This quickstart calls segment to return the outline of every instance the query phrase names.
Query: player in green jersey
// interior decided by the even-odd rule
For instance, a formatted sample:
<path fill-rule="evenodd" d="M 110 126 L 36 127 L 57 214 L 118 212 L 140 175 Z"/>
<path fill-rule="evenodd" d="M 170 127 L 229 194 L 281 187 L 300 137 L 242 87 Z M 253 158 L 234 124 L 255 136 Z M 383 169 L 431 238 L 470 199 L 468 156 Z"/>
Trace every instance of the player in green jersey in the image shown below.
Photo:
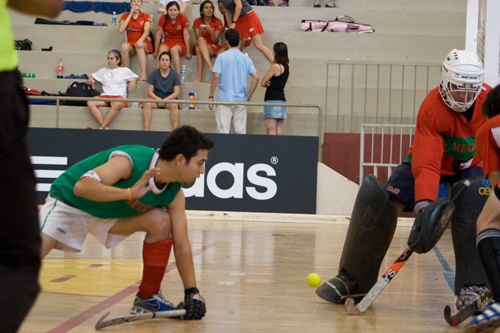
<path fill-rule="evenodd" d="M 181 184 L 192 184 L 200 174 L 204 173 L 208 153 L 213 147 L 213 143 L 207 136 L 190 126 L 182 126 L 169 134 L 158 151 L 148 147 L 137 145 L 121 146 L 98 153 L 72 166 L 53 182 L 45 204 L 40 213 L 40 218 L 42 237 L 42 259 L 54 248 L 66 251 L 79 252 L 88 233 L 92 233 L 105 247 L 111 248 L 132 234 L 138 231 L 146 232 L 143 248 L 143 269 L 142 280 L 130 313 L 138 313 L 174 310 L 175 306 L 163 297 L 160 288 L 173 243 L 176 262 L 185 290 L 184 306 L 186 310 L 185 319 L 201 319 L 206 313 L 205 301 L 197 289 L 191 247 L 188 237 L 184 194 L 180 188 Z"/>

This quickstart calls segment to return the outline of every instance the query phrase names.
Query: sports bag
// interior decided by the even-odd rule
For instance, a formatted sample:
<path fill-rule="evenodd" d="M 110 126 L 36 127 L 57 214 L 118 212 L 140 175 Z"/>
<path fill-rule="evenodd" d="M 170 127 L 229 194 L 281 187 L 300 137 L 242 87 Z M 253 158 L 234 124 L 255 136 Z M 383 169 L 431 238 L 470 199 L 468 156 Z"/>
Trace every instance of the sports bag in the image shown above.
<path fill-rule="evenodd" d="M 76 81 L 69 85 L 66 91 L 66 97 L 93 97 L 99 95 L 99 93 L 93 89 L 92 89 L 90 85 L 84 82 Z M 64 105 L 77 106 L 86 106 L 88 101 L 80 101 L 66 100 Z"/>
<path fill-rule="evenodd" d="M 344 16 L 339 16 L 334 20 L 301 20 L 301 30 L 305 31 L 322 32 L 326 31 L 329 32 L 335 32 L 358 33 L 373 33 L 374 31 L 371 26 L 367 24 L 357 23 L 355 21 L 352 17 L 343 15 Z"/>
<path fill-rule="evenodd" d="M 29 39 L 26 39 L 22 40 L 15 40 L 15 49 L 18 50 L 32 50 L 32 41 L 29 40 Z"/>

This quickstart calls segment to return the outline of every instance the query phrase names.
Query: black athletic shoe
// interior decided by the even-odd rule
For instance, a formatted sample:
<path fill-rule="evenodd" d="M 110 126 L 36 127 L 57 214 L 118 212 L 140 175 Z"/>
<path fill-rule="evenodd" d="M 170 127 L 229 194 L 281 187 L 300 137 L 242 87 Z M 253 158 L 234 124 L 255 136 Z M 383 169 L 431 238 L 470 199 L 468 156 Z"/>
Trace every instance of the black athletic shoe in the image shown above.
<path fill-rule="evenodd" d="M 347 298 L 353 298 L 356 304 L 362 299 L 366 293 L 360 293 L 357 287 L 357 283 L 355 279 L 346 272 L 342 271 L 334 278 L 326 282 L 316 289 L 316 294 L 321 298 L 329 302 L 337 304 L 343 304 Z"/>

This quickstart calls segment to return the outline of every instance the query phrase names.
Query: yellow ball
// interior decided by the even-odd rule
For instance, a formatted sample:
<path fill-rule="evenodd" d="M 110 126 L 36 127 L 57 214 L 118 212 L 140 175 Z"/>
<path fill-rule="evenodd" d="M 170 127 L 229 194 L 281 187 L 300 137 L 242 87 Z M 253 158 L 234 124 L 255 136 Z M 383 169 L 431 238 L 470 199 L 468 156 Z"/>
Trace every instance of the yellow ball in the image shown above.
<path fill-rule="evenodd" d="M 321 277 L 317 274 L 315 273 L 310 273 L 312 274 L 309 274 L 307 280 L 308 284 L 312 287 L 316 287 L 320 285 L 321 281 Z"/>

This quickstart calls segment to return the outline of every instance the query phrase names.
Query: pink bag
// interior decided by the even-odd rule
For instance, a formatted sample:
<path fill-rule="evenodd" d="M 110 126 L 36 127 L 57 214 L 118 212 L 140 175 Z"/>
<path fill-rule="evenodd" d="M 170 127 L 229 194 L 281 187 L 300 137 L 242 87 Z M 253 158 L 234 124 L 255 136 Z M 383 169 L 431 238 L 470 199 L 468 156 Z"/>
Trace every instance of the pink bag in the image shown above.
<path fill-rule="evenodd" d="M 374 31 L 370 25 L 366 24 L 356 23 L 354 19 L 351 17 L 343 15 L 344 16 L 339 16 L 334 20 L 302 20 L 301 25 L 301 30 L 305 31 L 322 32 L 324 31 L 331 32 L 362 33 L 373 33 Z"/>

